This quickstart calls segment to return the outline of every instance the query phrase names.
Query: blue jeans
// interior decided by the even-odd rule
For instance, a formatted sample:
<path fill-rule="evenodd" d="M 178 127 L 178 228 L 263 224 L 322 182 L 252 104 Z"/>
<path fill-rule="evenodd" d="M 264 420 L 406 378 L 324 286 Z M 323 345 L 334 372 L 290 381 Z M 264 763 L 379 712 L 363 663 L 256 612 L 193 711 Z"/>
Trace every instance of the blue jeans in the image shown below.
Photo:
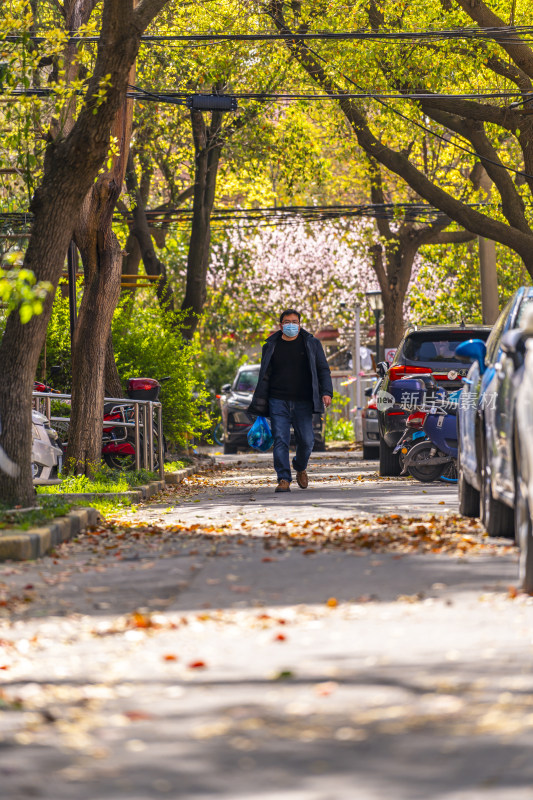
<path fill-rule="evenodd" d="M 297 472 L 306 470 L 308 462 L 314 443 L 314 437 L 312 420 L 313 412 L 313 401 L 288 401 L 269 397 L 270 419 L 274 442 L 273 448 L 274 468 L 277 474 L 278 481 L 284 479 L 291 482 L 291 474 L 289 454 L 290 434 L 291 422 L 293 427 L 296 441 L 296 454 L 293 460 L 292 465 Z"/>

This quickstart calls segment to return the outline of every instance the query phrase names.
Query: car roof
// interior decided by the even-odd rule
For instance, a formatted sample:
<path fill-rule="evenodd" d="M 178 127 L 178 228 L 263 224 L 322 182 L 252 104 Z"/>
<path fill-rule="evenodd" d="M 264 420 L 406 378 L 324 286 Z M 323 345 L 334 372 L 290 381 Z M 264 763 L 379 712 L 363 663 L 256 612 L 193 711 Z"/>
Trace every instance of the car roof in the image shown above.
<path fill-rule="evenodd" d="M 238 370 L 239 372 L 245 370 L 259 370 L 260 368 L 260 364 L 244 364 L 240 366 Z"/>
<path fill-rule="evenodd" d="M 446 332 L 453 331 L 486 330 L 490 331 L 493 327 L 490 325 L 483 325 L 478 323 L 472 324 L 466 323 L 461 325 L 453 324 L 423 325 L 412 325 L 408 327 L 406 332 L 407 334 L 415 332 L 437 332 L 442 331 Z"/>

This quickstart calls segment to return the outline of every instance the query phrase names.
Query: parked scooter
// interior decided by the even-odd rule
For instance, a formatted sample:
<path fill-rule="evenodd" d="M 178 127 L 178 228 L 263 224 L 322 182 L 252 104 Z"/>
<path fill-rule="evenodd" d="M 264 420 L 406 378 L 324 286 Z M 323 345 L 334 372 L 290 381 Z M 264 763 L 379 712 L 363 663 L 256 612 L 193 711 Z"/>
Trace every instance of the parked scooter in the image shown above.
<path fill-rule="evenodd" d="M 135 438 L 133 428 L 117 426 L 110 427 L 105 426 L 103 432 L 103 439 L 102 454 L 107 464 L 114 469 L 130 470 L 135 468 Z M 131 399 L 137 400 L 158 401 L 161 383 L 170 380 L 170 376 L 158 380 L 150 378 L 132 378 L 127 381 L 126 395 Z M 130 423 L 134 421 L 134 406 L 114 403 L 105 403 L 104 408 L 104 422 L 126 422 Z M 153 426 L 152 433 L 154 456 L 154 469 L 159 469 L 159 444 L 157 428 Z M 166 442 L 163 436 L 163 455 L 166 451 Z M 140 436 L 140 446 L 143 447 L 143 432 Z"/>
<path fill-rule="evenodd" d="M 32 409 L 32 461 L 31 466 L 33 483 L 36 485 L 57 484 L 61 482 L 59 475 L 61 471 L 63 462 L 63 449 L 59 446 L 58 433 L 51 426 L 46 416 Z"/>
<path fill-rule="evenodd" d="M 412 413 L 407 417 L 405 430 L 398 442 L 393 452 L 399 455 L 401 470 L 401 475 L 407 474 L 405 466 L 405 457 L 414 445 L 421 440 L 425 440 L 426 436 L 423 427 L 426 416 L 426 411 L 418 410 Z"/>
<path fill-rule="evenodd" d="M 431 441 L 425 426 L 428 413 L 435 413 L 446 414 L 446 409 L 453 416 L 456 410 L 460 395 L 461 388 L 440 399 L 442 405 L 438 408 L 433 407 L 429 410 L 423 407 L 410 414 L 406 421 L 406 428 L 394 451 L 399 454 L 402 469 L 401 476 L 409 473 L 415 477 L 406 461 L 406 457 L 415 444 L 420 444 L 426 441 Z M 455 460 L 451 459 L 449 463 L 444 465 L 443 472 L 436 477 L 444 482 L 457 483 L 457 470 Z M 453 423 L 448 423 L 451 427 L 453 434 Z M 427 425 L 431 427 L 431 420 Z"/>
<path fill-rule="evenodd" d="M 104 421 L 118 424 L 110 426 L 104 426 L 102 440 L 102 457 L 111 468 L 123 470 L 131 470 L 135 468 L 135 441 L 134 428 L 122 426 L 119 423 L 133 423 L 135 414 L 133 405 L 129 405 L 125 402 L 118 403 L 109 402 L 104 404 Z M 128 378 L 126 392 L 128 398 L 135 400 L 158 401 L 162 382 L 169 381 L 171 377 L 163 377 L 160 381 L 150 378 Z M 159 445 L 157 428 L 153 425 L 152 434 L 154 457 L 154 469 L 159 469 Z M 43 382 L 34 382 L 34 391 L 46 393 L 59 393 L 51 387 Z M 64 454 L 68 445 L 68 428 L 59 444 Z M 142 429 L 140 435 L 140 445 L 142 450 L 144 445 Z M 166 441 L 163 436 L 163 453 L 166 454 Z"/>
<path fill-rule="evenodd" d="M 458 448 L 456 407 L 451 401 L 445 410 L 437 408 L 426 409 L 422 427 L 426 439 L 413 445 L 403 457 L 403 475 L 408 473 L 421 482 L 432 482 L 442 477 L 457 480 L 457 460 Z"/>

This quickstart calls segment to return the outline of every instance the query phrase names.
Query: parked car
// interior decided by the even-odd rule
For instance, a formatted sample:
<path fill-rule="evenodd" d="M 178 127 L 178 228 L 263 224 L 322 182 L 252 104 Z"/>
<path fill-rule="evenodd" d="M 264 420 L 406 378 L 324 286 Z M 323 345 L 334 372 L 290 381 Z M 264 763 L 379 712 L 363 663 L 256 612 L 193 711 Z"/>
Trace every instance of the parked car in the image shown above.
<path fill-rule="evenodd" d="M 379 458 L 379 433 L 377 403 L 377 395 L 383 380 L 379 378 L 374 381 L 373 385 L 365 389 L 365 396 L 369 398 L 367 404 L 361 411 L 362 420 L 363 454 L 364 460 L 374 460 Z"/>
<path fill-rule="evenodd" d="M 488 533 L 493 536 L 514 537 L 515 471 L 514 437 L 516 392 L 522 375 L 521 369 L 523 358 L 506 333 L 518 327 L 525 313 L 533 305 L 533 288 L 521 287 L 503 309 L 486 343 L 475 340 L 462 345 L 459 352 L 473 362 L 464 381 L 465 385 L 458 410 L 459 444 L 458 475 L 460 512 L 466 516 L 479 516 Z"/>
<path fill-rule="evenodd" d="M 380 396 L 386 398 L 390 391 L 391 383 L 402 379 L 410 375 L 432 375 L 438 386 L 450 393 L 462 386 L 461 380 L 468 370 L 467 366 L 456 358 L 455 351 L 460 343 L 473 338 L 486 340 L 489 335 L 491 328 L 487 326 L 462 324 L 456 325 L 422 326 L 408 328 L 397 350 L 393 361 L 389 368 L 385 361 L 378 364 L 378 372 L 383 378 L 377 403 L 379 434 L 379 473 L 383 476 L 400 475 L 401 468 L 398 454 L 393 452 L 404 430 L 406 420 L 411 410 L 398 402 L 380 403 Z"/>
<path fill-rule="evenodd" d="M 225 454 L 235 454 L 240 448 L 248 449 L 247 434 L 254 421 L 255 417 L 246 411 L 251 402 L 258 380 L 260 364 L 246 364 L 239 368 L 232 384 L 223 385 L 220 400 L 223 431 L 223 448 Z M 314 451 L 325 451 L 325 415 L 315 413 L 313 417 L 313 426 L 315 438 Z"/>
<path fill-rule="evenodd" d="M 62 468 L 63 452 L 58 445 L 58 434 L 51 426 L 46 416 L 34 410 L 32 410 L 32 476 L 34 485 L 56 484 L 61 482 L 58 475 Z"/>
<path fill-rule="evenodd" d="M 522 379 L 516 393 L 514 444 L 516 469 L 515 480 L 515 540 L 520 549 L 519 576 L 521 588 L 526 592 L 533 593 L 533 449 L 531 445 L 533 441 L 533 310 L 529 309 L 524 316 L 523 332 L 524 336 L 522 340 L 525 353 L 524 365 L 521 369 Z M 516 340 L 517 350 L 521 349 L 519 340 Z M 509 343 L 510 351 L 513 346 Z"/>

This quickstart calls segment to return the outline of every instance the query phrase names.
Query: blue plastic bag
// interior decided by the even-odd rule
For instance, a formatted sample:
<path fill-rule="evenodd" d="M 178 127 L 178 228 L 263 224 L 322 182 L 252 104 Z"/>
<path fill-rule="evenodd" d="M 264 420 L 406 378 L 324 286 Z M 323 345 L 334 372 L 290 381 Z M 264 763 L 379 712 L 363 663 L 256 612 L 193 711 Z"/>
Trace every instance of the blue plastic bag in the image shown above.
<path fill-rule="evenodd" d="M 249 445 L 255 449 L 265 452 L 273 446 L 273 438 L 269 424 L 265 417 L 258 416 L 249 431 L 247 437 Z"/>

